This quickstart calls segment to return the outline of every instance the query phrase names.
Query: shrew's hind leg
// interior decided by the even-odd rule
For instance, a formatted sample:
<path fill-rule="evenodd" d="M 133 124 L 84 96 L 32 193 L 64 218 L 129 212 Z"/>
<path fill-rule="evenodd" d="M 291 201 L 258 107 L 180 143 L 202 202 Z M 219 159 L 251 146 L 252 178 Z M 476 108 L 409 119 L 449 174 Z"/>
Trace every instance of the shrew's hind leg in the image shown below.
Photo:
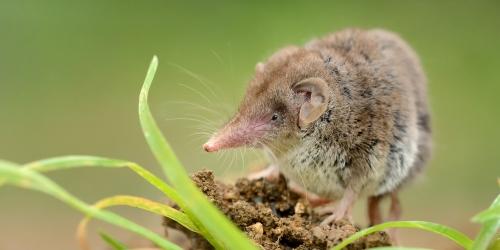
<path fill-rule="evenodd" d="M 389 213 L 389 221 L 396 221 L 400 219 L 402 211 L 400 200 L 399 200 L 397 191 L 393 191 L 390 195 L 391 201 Z M 392 228 L 388 230 L 388 233 L 394 245 L 398 245 L 397 232 L 396 228 Z"/>
<path fill-rule="evenodd" d="M 380 203 L 384 196 L 380 195 L 376 195 L 378 196 L 370 196 L 368 199 L 368 203 L 367 205 L 368 211 L 369 225 L 371 226 L 382 223 L 383 221 L 380 208 Z"/>
<path fill-rule="evenodd" d="M 397 191 L 393 191 L 390 196 L 391 198 L 391 202 L 389 214 L 389 220 L 392 221 L 396 221 L 400 219 L 402 210 L 400 202 Z"/>

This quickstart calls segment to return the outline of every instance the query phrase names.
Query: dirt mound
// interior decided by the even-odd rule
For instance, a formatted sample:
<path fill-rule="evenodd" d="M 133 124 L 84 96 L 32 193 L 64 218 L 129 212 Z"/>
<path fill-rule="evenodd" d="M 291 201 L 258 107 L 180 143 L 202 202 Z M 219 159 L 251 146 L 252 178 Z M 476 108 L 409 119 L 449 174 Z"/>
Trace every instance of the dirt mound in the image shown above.
<path fill-rule="evenodd" d="M 283 176 L 276 183 L 262 179 L 256 180 L 240 179 L 233 185 L 228 185 L 215 181 L 212 171 L 201 171 L 194 174 L 192 178 L 195 182 L 214 204 L 218 207 L 240 228 L 251 238 L 265 249 L 326 249 L 337 244 L 347 237 L 358 231 L 358 227 L 346 221 L 342 221 L 329 226 L 319 226 L 323 218 L 315 213 L 309 204 L 297 194 L 290 191 Z M 180 243 L 187 249 L 213 249 L 203 238 L 196 234 L 184 229 L 174 221 L 165 218 L 164 224 L 167 229 L 167 237 Z M 354 244 L 349 245 L 347 249 L 364 249 L 379 246 L 390 246 L 389 237 L 384 232 L 373 234 L 358 241 Z M 175 229 L 185 235 L 181 235 L 170 229 Z"/>

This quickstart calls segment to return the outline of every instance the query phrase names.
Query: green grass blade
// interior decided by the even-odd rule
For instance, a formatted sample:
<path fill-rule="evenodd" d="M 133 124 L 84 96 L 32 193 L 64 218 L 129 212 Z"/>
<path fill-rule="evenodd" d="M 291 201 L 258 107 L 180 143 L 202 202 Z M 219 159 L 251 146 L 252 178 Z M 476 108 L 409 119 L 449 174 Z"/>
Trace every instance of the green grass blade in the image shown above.
<path fill-rule="evenodd" d="M 15 166 L 19 165 L 19 164 L 12 162 L 6 160 L 0 159 L 0 165 L 6 165 Z"/>
<path fill-rule="evenodd" d="M 370 248 L 370 250 L 429 250 L 431 249 L 425 248 L 420 248 L 404 247 L 378 247 L 374 248 Z"/>
<path fill-rule="evenodd" d="M 490 250 L 496 250 L 500 249 L 500 233 L 497 233 L 495 238 L 492 241 L 489 247 Z"/>
<path fill-rule="evenodd" d="M 438 224 L 429 222 L 419 221 L 396 221 L 392 222 L 388 222 L 376 225 L 362 230 L 354 234 L 340 243 L 336 246 L 332 247 L 331 250 L 339 250 L 345 247 L 349 244 L 354 242 L 358 239 L 369 234 L 379 231 L 382 231 L 389 228 L 407 228 L 420 229 L 438 234 L 448 238 L 461 246 L 466 249 L 472 245 L 472 240 L 462 233 L 456 230 L 443 225 Z"/>
<path fill-rule="evenodd" d="M 110 247 L 115 250 L 128 250 L 127 246 L 107 234 L 103 232 L 100 232 L 99 234 L 102 240 L 106 242 L 108 245 Z"/>
<path fill-rule="evenodd" d="M 500 226 L 500 221 L 498 221 L 493 220 L 485 223 L 484 223 L 474 241 L 473 245 L 469 248 L 467 249 L 476 250 L 483 250 L 488 249 L 488 247 L 497 233 Z"/>
<path fill-rule="evenodd" d="M 87 204 L 73 196 L 65 190 L 49 179 L 42 175 L 30 169 L 20 168 L 16 165 L 8 164 L 4 162 L 0 164 L 0 176 L 9 184 L 24 188 L 30 189 L 42 192 L 47 194 L 84 213 L 101 220 L 138 234 L 150 240 L 158 246 L 164 249 L 181 250 L 181 248 L 173 243 L 165 239 L 161 236 L 112 212 L 97 209 Z"/>
<path fill-rule="evenodd" d="M 198 228 L 193 223 L 185 214 L 169 206 L 140 197 L 125 195 L 118 195 L 111 197 L 102 199 L 95 203 L 94 207 L 101 209 L 110 207 L 115 206 L 128 206 L 137 208 L 169 218 L 177 222 L 193 232 L 198 232 Z M 85 220 L 90 218 L 88 216 Z"/>
<path fill-rule="evenodd" d="M 25 165 L 26 168 L 35 170 L 41 172 L 45 172 L 57 170 L 69 169 L 79 167 L 94 167 L 117 168 L 127 167 L 147 181 L 159 190 L 180 207 L 184 211 L 189 215 L 191 215 L 190 209 L 186 207 L 183 200 L 173 188 L 158 177 L 139 165 L 133 162 L 96 156 L 74 155 L 67 156 L 55 157 L 32 162 Z M 211 240 L 210 235 L 207 240 Z"/>
<path fill-rule="evenodd" d="M 65 156 L 49 158 L 25 164 L 25 168 L 34 170 L 42 173 L 50 171 L 69 169 L 80 167 L 90 167 L 113 168 L 122 168 L 126 167 L 130 169 L 140 176 L 160 191 L 171 200 L 177 204 L 182 208 L 184 208 L 183 202 L 177 193 L 173 188 L 158 177 L 136 163 L 122 160 L 95 156 L 77 155 L 71 155 L 69 156 Z"/>
<path fill-rule="evenodd" d="M 472 250 L 485 250 L 491 242 L 500 227 L 500 221 L 497 216 L 489 220 L 483 221 L 483 225 L 480 230 L 480 231 L 476 237 L 473 244 L 470 248 Z M 490 209 L 495 209 L 500 207 L 500 195 L 498 195 L 494 201 L 486 212 L 490 211 Z M 484 213 L 480 213 L 472 219 L 477 222 L 481 221 L 482 216 L 486 217 L 489 215 L 484 215 Z"/>
<path fill-rule="evenodd" d="M 472 221 L 480 223 L 484 223 L 491 220 L 500 220 L 500 206 L 496 206 L 498 207 L 493 207 L 486 210 L 480 213 L 473 217 Z"/>
<path fill-rule="evenodd" d="M 140 197 L 122 195 L 101 199 L 92 206 L 99 209 L 102 209 L 114 206 L 128 206 L 137 208 L 157 214 L 163 216 L 167 217 L 177 222 L 192 231 L 198 233 L 198 229 L 188 217 L 183 213 L 166 205 L 162 204 Z M 82 249 L 88 249 L 87 230 L 88 223 L 90 222 L 91 216 L 87 216 L 81 220 L 77 228 L 77 232 L 76 234 L 79 242 Z"/>
<path fill-rule="evenodd" d="M 0 165 L 7 166 L 12 166 L 10 167 L 16 166 L 20 166 L 19 164 L 12 162 L 6 160 L 0 159 Z M 6 179 L 4 177 L 0 176 L 0 187 L 6 183 Z"/>
<path fill-rule="evenodd" d="M 167 177 L 182 197 L 185 198 L 185 203 L 192 214 L 201 225 L 200 229 L 206 229 L 203 233 L 209 232 L 218 242 L 211 241 L 212 244 L 218 244 L 214 247 L 233 249 L 256 249 L 255 245 L 231 222 L 199 191 L 190 178 L 159 129 L 151 113 L 147 102 L 148 98 L 148 93 L 158 65 L 158 60 L 155 55 L 152 60 L 150 65 L 142 87 L 139 99 L 139 114 L 141 126 L 147 142 Z"/>
<path fill-rule="evenodd" d="M 98 167 L 119 168 L 127 166 L 129 164 L 134 164 L 127 161 L 120 160 L 107 158 L 103 157 L 82 155 L 67 155 L 69 156 L 64 156 L 48 158 L 27 163 L 23 165 L 23 167 L 43 173 L 51 171 L 69 169 L 80 167 Z"/>

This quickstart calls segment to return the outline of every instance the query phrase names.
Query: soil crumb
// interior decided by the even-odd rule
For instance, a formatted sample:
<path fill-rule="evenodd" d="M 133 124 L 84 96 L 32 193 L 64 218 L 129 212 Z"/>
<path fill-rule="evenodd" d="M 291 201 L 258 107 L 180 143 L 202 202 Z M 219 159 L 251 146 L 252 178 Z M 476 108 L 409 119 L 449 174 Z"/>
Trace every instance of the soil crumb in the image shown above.
<path fill-rule="evenodd" d="M 282 175 L 278 181 L 240 179 L 232 186 L 215 181 L 213 172 L 205 170 L 193 174 L 192 179 L 216 206 L 225 214 L 241 229 L 263 249 L 273 250 L 278 249 L 327 249 L 339 243 L 347 237 L 361 229 L 347 221 L 341 221 L 330 226 L 320 226 L 323 217 L 314 212 L 308 202 L 297 194 L 288 189 L 286 181 Z M 164 224 L 168 238 L 180 244 L 186 249 L 214 249 L 209 243 L 197 234 L 185 229 L 174 221 L 166 218 Z M 380 246 L 390 246 L 390 239 L 384 231 L 367 236 L 348 246 L 350 250 L 365 249 Z"/>

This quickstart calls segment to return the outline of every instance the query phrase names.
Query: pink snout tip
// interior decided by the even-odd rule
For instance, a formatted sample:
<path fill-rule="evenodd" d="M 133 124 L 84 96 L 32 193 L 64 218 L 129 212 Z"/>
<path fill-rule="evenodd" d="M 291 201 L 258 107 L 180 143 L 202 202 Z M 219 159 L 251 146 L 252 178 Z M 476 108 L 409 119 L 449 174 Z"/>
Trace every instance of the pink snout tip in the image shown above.
<path fill-rule="evenodd" d="M 203 145 L 203 149 L 207 152 L 213 152 L 217 151 L 217 149 L 215 145 L 213 144 L 215 143 L 213 143 L 209 141 L 210 142 L 208 142 Z"/>

